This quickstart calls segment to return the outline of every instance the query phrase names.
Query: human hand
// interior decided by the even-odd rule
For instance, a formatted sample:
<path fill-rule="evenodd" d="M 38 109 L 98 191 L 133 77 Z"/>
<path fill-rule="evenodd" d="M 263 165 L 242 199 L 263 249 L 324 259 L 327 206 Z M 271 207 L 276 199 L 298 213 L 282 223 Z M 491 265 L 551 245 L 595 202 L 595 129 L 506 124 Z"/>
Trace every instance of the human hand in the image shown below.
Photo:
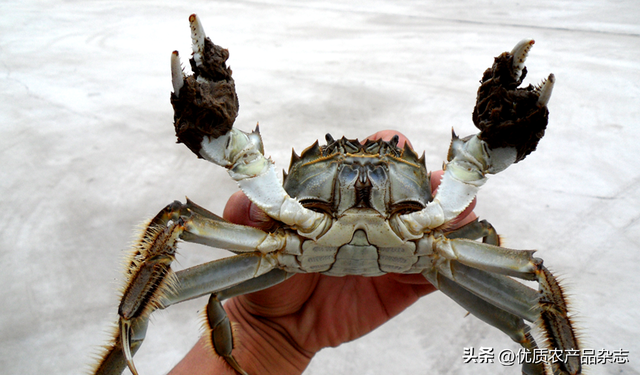
<path fill-rule="evenodd" d="M 229 318 L 233 322 L 235 343 L 234 356 L 242 368 L 250 374 L 301 374 L 318 351 L 326 347 L 335 347 L 343 343 L 354 340 L 370 332 L 407 308 L 421 297 L 434 291 L 434 287 L 420 274 L 405 275 L 389 274 L 377 277 L 349 276 L 335 277 L 318 274 L 297 274 L 284 282 L 262 291 L 231 298 L 224 306 Z M 170 374 L 236 374 L 233 370 L 201 339 Z M 266 229 L 273 225 L 273 220 L 266 215 L 243 194 L 239 191 L 230 198 L 222 216 L 230 222 Z M 389 140 L 395 135 L 399 136 L 399 146 L 403 147 L 408 140 L 405 136 L 395 131 L 385 130 L 368 137 L 373 140 L 382 139 Z M 476 218 L 472 212 L 475 202 L 453 222 L 454 227 L 460 227 Z M 431 173 L 432 192 L 436 190 L 442 175 L 441 171 Z"/>

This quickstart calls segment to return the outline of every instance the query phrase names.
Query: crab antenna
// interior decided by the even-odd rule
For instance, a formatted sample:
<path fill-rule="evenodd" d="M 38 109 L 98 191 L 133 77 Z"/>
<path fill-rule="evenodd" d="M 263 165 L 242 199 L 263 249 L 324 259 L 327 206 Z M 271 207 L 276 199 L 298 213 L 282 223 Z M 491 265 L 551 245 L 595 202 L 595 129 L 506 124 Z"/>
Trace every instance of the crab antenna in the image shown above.
<path fill-rule="evenodd" d="M 180 89 L 184 86 L 184 76 L 182 70 L 178 51 L 174 51 L 171 56 L 171 67 L 172 83 L 174 91 L 175 96 L 178 97 Z"/>
<path fill-rule="evenodd" d="M 513 57 L 513 71 L 515 80 L 518 81 L 521 75 L 524 68 L 524 64 L 527 57 L 528 53 L 535 42 L 533 39 L 523 39 L 512 49 L 511 54 Z"/>
<path fill-rule="evenodd" d="M 192 14 L 189 18 L 191 33 L 192 43 L 193 57 L 196 62 L 198 66 L 202 65 L 204 50 L 205 39 L 206 37 L 205 33 L 199 18 L 196 14 Z"/>
<path fill-rule="evenodd" d="M 541 106 L 546 106 L 550 99 L 554 85 L 555 81 L 555 76 L 551 73 L 548 78 L 539 86 L 539 93 L 538 104 Z"/>

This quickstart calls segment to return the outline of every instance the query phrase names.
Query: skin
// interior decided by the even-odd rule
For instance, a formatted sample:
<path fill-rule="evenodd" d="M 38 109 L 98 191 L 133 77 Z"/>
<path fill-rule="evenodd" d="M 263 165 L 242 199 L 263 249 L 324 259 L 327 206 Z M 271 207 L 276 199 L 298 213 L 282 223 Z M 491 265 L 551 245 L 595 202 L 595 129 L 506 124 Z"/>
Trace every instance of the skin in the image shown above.
<path fill-rule="evenodd" d="M 326 347 L 335 347 L 363 336 L 385 323 L 418 300 L 436 289 L 420 275 L 408 275 L 390 274 L 378 277 L 346 276 L 334 277 L 317 274 L 297 274 L 284 282 L 265 290 L 232 298 L 225 303 L 224 307 L 233 326 L 235 345 L 233 355 L 242 368 L 250 374 L 273 374 L 286 375 L 301 374 L 317 352 Z M 214 374 L 238 374 L 217 355 L 203 336 L 169 375 Z M 229 199 L 222 217 L 231 222 L 266 229 L 272 224 L 271 220 L 241 193 L 237 192 Z M 476 219 L 472 211 L 475 205 L 475 200 L 453 223 L 454 229 Z M 383 130 L 367 138 L 390 140 L 396 133 L 400 138 L 399 147 L 409 140 L 397 131 Z M 431 183 L 432 191 L 436 190 L 442 175 L 442 171 L 432 173 Z"/>

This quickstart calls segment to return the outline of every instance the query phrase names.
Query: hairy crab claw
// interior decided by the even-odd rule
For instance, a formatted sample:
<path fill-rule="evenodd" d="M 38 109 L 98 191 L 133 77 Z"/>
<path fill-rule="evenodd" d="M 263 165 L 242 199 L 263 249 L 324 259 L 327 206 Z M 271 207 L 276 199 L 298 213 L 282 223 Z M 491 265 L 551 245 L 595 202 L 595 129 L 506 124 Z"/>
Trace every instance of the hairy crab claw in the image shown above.
<path fill-rule="evenodd" d="M 479 138 L 485 142 L 490 149 L 509 148 L 515 151 L 515 162 L 522 160 L 533 151 L 544 134 L 548 121 L 548 111 L 547 107 L 555 81 L 553 73 L 538 86 L 529 85 L 523 88 L 519 88 L 527 73 L 524 63 L 534 41 L 529 39 L 525 39 L 517 44 L 511 52 L 506 52 L 495 58 L 494 64 L 484 72 L 478 92 L 476 105 L 474 109 L 472 118 L 476 127 L 481 130 Z"/>

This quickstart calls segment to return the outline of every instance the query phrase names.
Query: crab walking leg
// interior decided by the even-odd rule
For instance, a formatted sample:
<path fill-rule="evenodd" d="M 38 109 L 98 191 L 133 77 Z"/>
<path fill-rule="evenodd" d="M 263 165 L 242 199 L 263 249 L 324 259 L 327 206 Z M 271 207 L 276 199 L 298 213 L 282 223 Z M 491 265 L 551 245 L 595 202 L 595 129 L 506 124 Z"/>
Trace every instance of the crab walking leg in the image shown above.
<path fill-rule="evenodd" d="M 531 352 L 539 348 L 530 332 L 530 327 L 525 324 L 523 319 L 502 309 L 495 306 L 467 290 L 455 282 L 433 270 L 430 272 L 422 272 L 426 279 L 453 300 L 475 316 L 487 323 L 497 328 L 506 334 L 514 341 L 518 343 L 523 347 Z M 543 363 L 524 363 L 522 369 L 522 373 L 526 375 L 542 375 L 546 373 Z"/>
<path fill-rule="evenodd" d="M 532 256 L 533 251 L 513 250 L 469 240 L 459 239 L 435 239 L 431 245 L 435 253 L 444 259 L 437 263 L 434 272 L 449 279 L 478 297 L 502 310 L 516 315 L 529 321 L 539 323 L 545 333 L 550 348 L 561 352 L 566 357 L 553 365 L 558 367 L 558 373 L 577 374 L 581 372 L 580 357 L 566 355 L 572 351 L 579 351 L 579 344 L 572 325 L 563 291 L 557 280 L 542 264 L 541 260 Z M 505 276 L 512 276 L 527 280 L 533 280 L 539 282 L 539 291 L 537 292 Z M 427 241 L 423 240 L 419 246 L 428 246 Z M 434 275 L 428 275 L 429 279 Z"/>
<path fill-rule="evenodd" d="M 176 303 L 193 298 L 193 289 L 199 290 L 199 295 L 211 294 L 206 307 L 206 332 L 207 340 L 213 350 L 227 362 L 233 369 L 242 374 L 247 375 L 232 354 L 234 344 L 233 331 L 225 310 L 222 306 L 221 301 L 236 295 L 250 293 L 271 287 L 283 281 L 292 275 L 279 269 L 274 269 L 256 278 L 250 278 L 243 282 L 219 291 L 218 286 L 211 282 L 211 274 L 223 274 L 229 271 L 227 266 L 219 267 L 215 269 L 207 269 L 211 267 L 203 267 L 195 273 L 190 269 L 178 273 L 177 277 L 181 285 L 189 285 L 189 288 L 179 289 L 173 300 L 167 303 Z"/>
<path fill-rule="evenodd" d="M 282 282 L 291 275 L 285 271 L 272 267 L 261 262 L 259 252 L 232 257 L 210 262 L 177 272 L 176 277 L 178 288 L 174 293 L 166 295 L 162 301 L 162 308 L 166 308 L 172 305 L 213 293 L 217 294 L 222 301 L 237 295 L 254 292 Z"/>
<path fill-rule="evenodd" d="M 500 238 L 495 229 L 490 223 L 485 220 L 480 221 L 477 219 L 453 231 L 446 233 L 446 237 L 450 239 L 464 238 L 473 240 L 482 238 L 484 243 L 486 243 L 497 246 L 500 246 Z"/>
<path fill-rule="evenodd" d="M 284 236 L 280 234 L 270 234 L 258 229 L 229 223 L 188 200 L 186 204 L 175 202 L 167 206 L 152 219 L 142 233 L 127 262 L 127 281 L 122 291 L 122 296 L 118 311 L 119 317 L 119 329 L 116 339 L 103 356 L 103 362 L 112 356 L 112 352 L 121 350 L 125 360 L 132 373 L 137 374 L 133 360 L 132 341 L 142 341 L 145 332 L 133 328 L 142 320 L 146 320 L 155 309 L 163 307 L 166 299 L 177 293 L 180 282 L 170 268 L 175 256 L 178 239 L 202 243 L 212 246 L 223 246 L 230 250 L 244 254 L 218 261 L 211 271 L 208 267 L 198 266 L 206 271 L 201 278 L 207 277 L 207 272 L 212 272 L 207 288 L 214 290 L 227 288 L 265 273 L 273 269 L 277 263 L 274 251 L 284 246 Z M 198 293 L 198 287 L 194 290 L 187 284 L 182 291 L 182 299 L 190 298 L 189 293 Z M 213 272 L 221 269 L 227 272 Z M 203 278 L 200 283 L 206 283 Z"/>
<path fill-rule="evenodd" d="M 227 299 L 237 295 L 249 293 L 261 290 L 277 284 L 285 280 L 292 275 L 279 269 L 274 269 L 260 276 L 238 283 L 236 279 L 230 280 L 230 274 L 236 272 L 244 277 L 251 277 L 251 273 L 247 271 L 247 267 L 237 267 L 248 262 L 242 260 L 236 263 L 223 259 L 176 272 L 176 282 L 177 286 L 175 292 L 165 296 L 162 301 L 161 310 L 171 305 L 212 293 L 216 293 L 219 300 Z M 105 375 L 121 374 L 128 365 L 122 345 L 121 333 L 117 330 L 112 344 L 104 354 L 100 363 L 95 369 L 94 374 Z M 144 315 L 134 320 L 131 326 L 130 333 L 131 354 L 134 355 L 140 347 L 145 337 L 149 319 L 149 315 Z M 232 342 L 232 336 L 227 339 Z M 210 322 L 206 326 L 211 327 Z"/>
<path fill-rule="evenodd" d="M 513 314 L 530 322 L 536 322 L 540 314 L 540 309 L 537 305 L 539 295 L 537 291 L 504 275 L 495 274 L 466 266 L 456 261 L 451 261 L 446 265 L 438 266 L 438 273 L 454 281 L 459 285 L 499 308 Z"/>

